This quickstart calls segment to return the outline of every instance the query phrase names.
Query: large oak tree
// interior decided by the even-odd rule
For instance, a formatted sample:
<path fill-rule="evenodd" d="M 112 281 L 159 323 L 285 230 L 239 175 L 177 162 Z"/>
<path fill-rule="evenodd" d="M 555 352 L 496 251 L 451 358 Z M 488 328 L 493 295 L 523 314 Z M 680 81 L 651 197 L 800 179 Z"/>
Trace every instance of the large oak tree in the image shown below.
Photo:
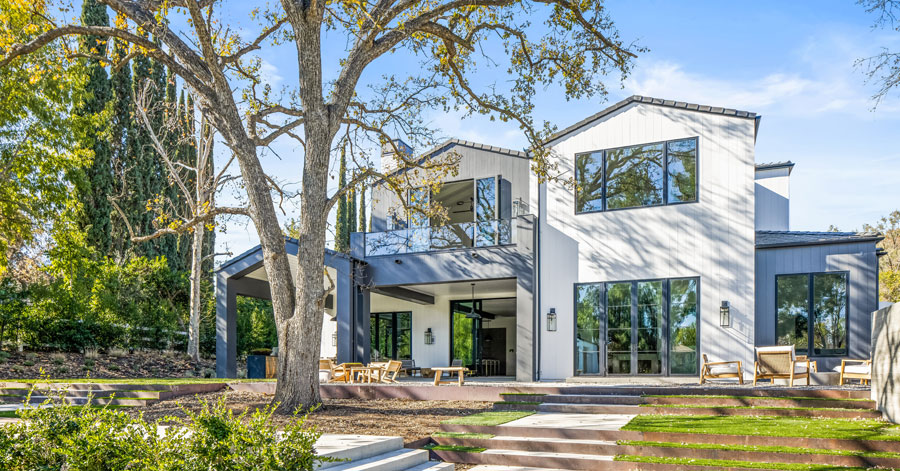
<path fill-rule="evenodd" d="M 167 66 L 191 88 L 199 106 L 239 164 L 250 217 L 258 231 L 278 330 L 278 380 L 275 398 L 285 412 L 319 403 L 317 364 L 324 302 L 323 269 L 328 213 L 341 196 L 367 179 L 382 178 L 402 197 L 402 182 L 381 173 L 364 152 L 363 142 L 391 144 L 400 136 L 415 146 L 433 142 L 435 128 L 424 118 L 430 110 L 459 110 L 463 115 L 480 114 L 518 125 L 530 144 L 534 171 L 545 178 L 554 171 L 541 144 L 554 127 L 532 118 L 534 94 L 549 85 L 559 86 L 569 100 L 606 94 L 604 77 L 625 78 L 639 47 L 622 40 L 603 3 L 596 0 L 286 0 L 255 15 L 261 22 L 257 37 L 245 38 L 230 30 L 225 0 L 103 0 L 117 14 L 128 18 L 128 26 L 96 27 L 59 23 L 30 42 L 5 48 L 0 67 L 6 67 L 62 37 L 77 35 L 107 36 L 134 44 L 139 52 Z M 280 138 L 300 141 L 304 155 L 296 158 L 298 175 L 301 179 L 298 272 L 292 277 L 273 193 L 279 191 L 260 165 L 261 151 Z M 261 78 L 260 52 L 289 43 L 297 72 L 284 92 L 275 92 Z M 337 145 L 350 145 L 355 169 L 345 187 L 329 191 L 331 159 Z M 424 175 L 440 174 L 426 163 L 414 161 L 394 147 L 400 166 L 418 166 Z M 381 76 L 375 68 L 389 62 L 391 71 Z M 334 60 L 335 43 L 345 45 Z"/>

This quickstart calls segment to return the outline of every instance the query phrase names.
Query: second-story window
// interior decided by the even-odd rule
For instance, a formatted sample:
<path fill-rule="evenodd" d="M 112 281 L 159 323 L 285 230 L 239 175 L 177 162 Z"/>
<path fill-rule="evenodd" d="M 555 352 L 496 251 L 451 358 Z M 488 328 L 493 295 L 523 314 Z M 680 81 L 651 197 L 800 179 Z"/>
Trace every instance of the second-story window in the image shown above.
<path fill-rule="evenodd" d="M 575 206 L 576 213 L 582 213 L 680 203 L 697 201 L 697 138 L 691 138 L 664 142 L 638 145 L 579 154 L 575 155 L 575 171 L 576 181 Z"/>

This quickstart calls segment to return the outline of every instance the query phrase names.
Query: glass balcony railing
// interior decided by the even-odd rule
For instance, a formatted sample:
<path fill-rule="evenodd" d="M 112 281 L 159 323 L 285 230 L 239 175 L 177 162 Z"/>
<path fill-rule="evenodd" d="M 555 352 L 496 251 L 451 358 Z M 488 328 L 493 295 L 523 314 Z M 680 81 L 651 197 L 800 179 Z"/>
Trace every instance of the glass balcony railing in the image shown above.
<path fill-rule="evenodd" d="M 511 244 L 513 240 L 513 225 L 509 219 L 495 220 L 452 224 L 440 226 L 412 228 L 365 234 L 366 256 L 393 255 L 425 252 L 450 249 L 497 246 Z"/>

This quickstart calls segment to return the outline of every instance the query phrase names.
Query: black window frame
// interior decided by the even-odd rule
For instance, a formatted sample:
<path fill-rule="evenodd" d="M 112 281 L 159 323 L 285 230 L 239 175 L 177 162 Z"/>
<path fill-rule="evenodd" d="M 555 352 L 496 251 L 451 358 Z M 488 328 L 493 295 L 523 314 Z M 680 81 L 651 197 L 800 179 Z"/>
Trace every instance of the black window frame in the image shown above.
<path fill-rule="evenodd" d="M 390 359 L 397 360 L 399 355 L 399 319 L 399 315 L 409 315 L 409 341 L 410 359 L 413 359 L 413 330 L 412 321 L 413 317 L 411 311 L 387 311 L 385 312 L 374 312 L 370 313 L 370 329 L 378 333 L 378 329 L 372 323 L 373 318 L 380 323 L 381 315 L 391 315 L 391 344 L 392 350 L 390 355 Z M 372 337 L 370 332 L 370 351 L 372 350 L 371 345 L 378 345 L 377 338 Z M 384 356 L 382 351 L 382 358 Z"/>
<path fill-rule="evenodd" d="M 572 331 L 573 347 L 573 376 L 618 377 L 693 377 L 699 375 L 701 358 L 700 349 L 702 311 L 701 307 L 702 293 L 702 276 L 679 276 L 668 278 L 653 278 L 573 283 L 573 327 Z M 605 358 L 608 341 L 607 334 L 607 287 L 612 284 L 631 283 L 632 308 L 633 312 L 637 309 L 636 303 L 638 294 L 636 288 L 638 283 L 662 281 L 664 313 L 661 326 L 663 333 L 662 357 L 663 367 L 660 374 L 641 374 L 637 373 L 621 374 L 609 374 Z M 671 344 L 670 332 L 671 308 L 671 282 L 677 280 L 686 280 L 689 279 L 696 280 L 696 343 L 695 373 L 679 374 L 671 373 L 669 351 Z M 601 298 L 602 305 L 598 307 L 604 320 L 600 327 L 600 336 L 603 340 L 601 354 L 604 359 L 602 373 L 598 374 L 577 374 L 577 357 L 578 353 L 577 342 L 578 329 L 577 320 L 578 298 L 578 288 L 586 285 L 602 285 L 603 291 Z M 631 342 L 634 346 L 634 337 Z M 636 371 L 635 365 L 631 368 Z"/>
<path fill-rule="evenodd" d="M 573 168 L 576 187 L 574 191 L 573 208 L 575 215 L 589 214 L 657 207 L 700 203 L 700 149 L 699 136 L 692 136 L 683 138 L 673 139 L 594 150 L 574 153 Z M 608 178 L 607 171 L 607 152 L 641 146 L 649 146 L 662 144 L 663 150 L 662 158 L 663 162 L 662 173 L 663 182 L 662 189 L 662 203 L 650 205 L 633 206 L 621 208 L 608 208 L 607 201 Z M 695 140 L 696 159 L 695 184 L 694 191 L 695 199 L 687 201 L 669 201 L 669 143 L 671 142 L 690 140 Z M 581 155 L 600 154 L 601 158 L 602 177 L 601 182 L 601 209 L 586 211 L 578 211 L 578 190 L 579 176 L 577 172 L 577 160 Z"/>
<path fill-rule="evenodd" d="M 807 329 L 807 351 L 795 350 L 798 354 L 805 354 L 811 358 L 839 358 L 849 356 L 850 352 L 850 284 L 850 271 L 846 270 L 786 273 L 775 274 L 775 306 L 773 319 L 774 325 L 775 342 L 778 346 L 778 309 L 779 305 L 778 286 L 778 278 L 792 276 L 807 276 L 807 310 L 808 314 Z M 814 279 L 815 275 L 843 275 L 846 284 L 845 295 L 845 354 L 816 354 L 814 331 L 815 321 L 814 294 Z"/>

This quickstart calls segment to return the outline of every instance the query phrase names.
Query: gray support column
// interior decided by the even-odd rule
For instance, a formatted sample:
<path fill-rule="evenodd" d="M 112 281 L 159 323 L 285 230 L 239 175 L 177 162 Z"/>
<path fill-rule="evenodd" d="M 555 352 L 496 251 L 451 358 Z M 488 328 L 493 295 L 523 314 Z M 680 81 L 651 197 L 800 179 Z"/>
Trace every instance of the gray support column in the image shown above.
<path fill-rule="evenodd" d="M 535 349 L 535 329 L 541 328 L 540 324 L 536 325 L 534 312 L 533 295 L 531 287 L 531 280 L 527 278 L 518 278 L 516 286 L 516 353 L 516 381 L 533 382 L 535 375 L 534 361 Z"/>
<path fill-rule="evenodd" d="M 352 266 L 350 262 L 345 263 L 335 263 L 335 267 L 337 275 L 335 294 L 335 309 L 337 324 L 337 363 L 342 363 L 354 361 L 353 340 L 353 324 L 354 318 L 353 314 L 354 291 L 353 282 L 349 267 Z"/>
<path fill-rule="evenodd" d="M 219 272 L 216 278 L 216 375 L 220 378 L 233 378 L 237 376 L 236 359 L 236 348 L 237 344 L 236 333 L 237 322 L 236 315 L 236 291 L 231 285 L 230 280 L 225 272 Z"/>
<path fill-rule="evenodd" d="M 365 363 L 369 363 L 371 359 L 371 355 L 370 348 L 371 344 L 370 307 L 370 291 L 356 284 L 354 288 L 356 298 L 355 309 L 355 341 L 355 347 L 356 361 Z"/>

